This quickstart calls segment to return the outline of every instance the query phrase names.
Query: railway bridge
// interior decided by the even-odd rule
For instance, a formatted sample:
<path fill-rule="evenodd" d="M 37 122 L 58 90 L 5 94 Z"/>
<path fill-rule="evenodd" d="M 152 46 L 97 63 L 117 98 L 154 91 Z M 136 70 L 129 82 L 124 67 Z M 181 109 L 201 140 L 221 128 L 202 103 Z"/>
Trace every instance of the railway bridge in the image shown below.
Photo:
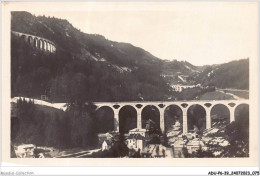
<path fill-rule="evenodd" d="M 172 105 L 176 105 L 177 106 L 182 110 L 183 128 L 182 127 L 183 131 L 184 134 L 188 132 L 187 113 L 190 107 L 194 105 L 198 105 L 202 106 L 205 110 L 206 114 L 206 129 L 212 128 L 211 127 L 211 109 L 216 105 L 222 105 L 226 106 L 229 110 L 230 114 L 230 122 L 234 121 L 235 119 L 235 109 L 240 105 L 244 104 L 249 105 L 249 100 L 194 100 L 190 101 L 146 101 L 124 102 L 94 102 L 94 106 L 95 104 L 97 106 L 97 110 L 102 107 L 108 107 L 112 109 L 114 114 L 114 129 L 115 131 L 119 131 L 119 113 L 122 108 L 126 106 L 130 106 L 134 108 L 136 110 L 137 114 L 137 128 L 142 128 L 142 110 L 147 106 L 153 106 L 157 108 L 159 110 L 160 114 L 160 128 L 163 133 L 165 129 L 165 125 L 164 118 L 166 108 Z"/>
<path fill-rule="evenodd" d="M 37 36 L 29 34 L 13 31 L 11 31 L 12 34 L 17 37 L 24 41 L 26 43 L 27 43 L 34 48 L 38 50 L 43 51 L 47 53 L 55 53 L 56 51 L 56 47 L 55 43 L 49 40 L 42 37 Z"/>

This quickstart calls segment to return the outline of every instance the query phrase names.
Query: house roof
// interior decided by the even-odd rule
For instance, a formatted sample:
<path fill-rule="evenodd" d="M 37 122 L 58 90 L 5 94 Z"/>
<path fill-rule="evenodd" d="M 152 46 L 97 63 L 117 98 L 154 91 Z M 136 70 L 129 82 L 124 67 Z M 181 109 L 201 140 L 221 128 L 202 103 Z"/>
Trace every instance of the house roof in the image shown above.
<path fill-rule="evenodd" d="M 209 137 L 202 137 L 202 141 L 208 142 L 213 139 Z"/>
<path fill-rule="evenodd" d="M 146 132 L 146 129 L 136 128 L 133 129 L 128 132 Z"/>
<path fill-rule="evenodd" d="M 182 140 L 178 140 L 173 143 L 174 147 L 184 147 L 182 146 L 186 143 Z"/>
<path fill-rule="evenodd" d="M 195 140 L 191 140 L 193 141 L 189 141 L 187 144 L 187 146 L 204 146 L 204 143 L 201 141 Z"/>
<path fill-rule="evenodd" d="M 100 133 L 99 132 L 98 137 L 113 137 L 113 135 L 109 133 Z"/>
<path fill-rule="evenodd" d="M 128 137 L 128 139 L 132 139 L 141 140 L 145 140 L 145 137 L 141 136 L 143 135 L 137 134 L 130 134 Z"/>
<path fill-rule="evenodd" d="M 186 134 L 187 138 L 189 136 L 195 136 L 197 134 L 194 132 L 190 133 L 192 132 L 190 132 Z"/>

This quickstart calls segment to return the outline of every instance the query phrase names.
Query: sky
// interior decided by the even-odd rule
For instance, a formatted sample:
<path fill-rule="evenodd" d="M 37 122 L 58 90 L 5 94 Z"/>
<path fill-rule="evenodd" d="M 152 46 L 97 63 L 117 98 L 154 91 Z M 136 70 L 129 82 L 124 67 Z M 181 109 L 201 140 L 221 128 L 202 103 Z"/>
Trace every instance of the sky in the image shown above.
<path fill-rule="evenodd" d="M 66 19 L 75 27 L 86 33 L 93 34 L 99 34 L 110 40 L 129 43 L 142 48 L 161 59 L 174 60 L 172 59 L 185 60 L 195 65 L 217 64 L 244 58 L 251 58 L 257 56 L 257 39 L 258 35 L 257 30 L 258 26 L 257 17 L 257 3 L 251 2 L 241 2 L 211 3 L 207 2 L 193 3 L 192 2 L 186 3 L 177 2 L 167 3 L 121 3 L 116 2 L 108 4 L 106 3 L 90 3 L 81 5 L 77 4 L 64 6 L 64 8 L 55 8 L 51 10 L 51 8 L 32 9 L 30 12 L 36 15 L 42 15 Z"/>

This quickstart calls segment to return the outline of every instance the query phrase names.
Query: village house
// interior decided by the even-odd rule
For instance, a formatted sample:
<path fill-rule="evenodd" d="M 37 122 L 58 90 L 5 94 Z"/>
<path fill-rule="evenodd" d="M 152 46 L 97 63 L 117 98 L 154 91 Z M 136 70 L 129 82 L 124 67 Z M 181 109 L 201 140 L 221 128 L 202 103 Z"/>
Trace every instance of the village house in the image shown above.
<path fill-rule="evenodd" d="M 173 152 L 174 158 L 182 158 L 184 157 L 183 152 L 183 148 L 185 145 L 185 141 L 182 139 L 180 139 L 176 141 L 171 145 L 173 149 Z"/>
<path fill-rule="evenodd" d="M 212 137 L 207 137 L 203 136 L 201 139 L 205 144 L 209 144 L 212 139 Z"/>
<path fill-rule="evenodd" d="M 154 158 L 172 158 L 173 156 L 172 148 L 168 148 L 164 146 L 161 144 L 150 144 L 146 146 L 142 152 L 142 156 L 148 156 Z"/>
<path fill-rule="evenodd" d="M 209 144 L 214 145 L 218 145 L 224 147 L 228 146 L 229 145 L 230 145 L 228 141 L 222 137 L 216 137 L 212 138 L 212 139 L 209 143 Z"/>
<path fill-rule="evenodd" d="M 168 130 L 166 134 L 166 135 L 168 139 L 168 143 L 169 145 L 173 144 L 176 140 L 182 139 L 182 132 L 181 125 L 179 121 L 176 121 L 174 125 L 172 125 L 172 129 Z"/>
<path fill-rule="evenodd" d="M 181 92 L 185 89 L 191 88 L 200 87 L 200 85 L 182 85 L 179 84 L 175 85 L 171 85 L 172 89 L 177 92 Z"/>
<path fill-rule="evenodd" d="M 172 125 L 172 129 L 168 131 L 166 135 L 167 135 L 168 139 L 170 137 L 174 137 L 180 135 L 182 133 L 181 129 L 181 125 L 179 121 L 176 121 L 174 125 Z"/>
<path fill-rule="evenodd" d="M 168 144 L 171 145 L 177 140 L 177 138 L 171 137 L 169 138 L 168 139 Z"/>
<path fill-rule="evenodd" d="M 171 85 L 171 86 L 173 90 L 173 91 L 180 92 L 182 91 L 182 87 L 179 85 Z"/>
<path fill-rule="evenodd" d="M 16 146 L 15 148 L 15 152 L 17 157 L 20 158 L 32 158 L 34 157 L 34 153 L 35 145 L 31 144 L 22 144 L 24 145 Z"/>
<path fill-rule="evenodd" d="M 112 146 L 112 142 L 109 140 L 104 140 L 102 144 L 102 151 L 107 150 L 109 150 Z"/>
<path fill-rule="evenodd" d="M 144 137 L 146 137 L 146 129 L 135 128 L 129 131 L 129 135 L 134 134 L 139 134 Z"/>
<path fill-rule="evenodd" d="M 113 137 L 113 135 L 109 133 L 100 133 L 99 135 L 98 133 L 99 146 L 102 145 L 105 140 L 111 141 Z"/>
<path fill-rule="evenodd" d="M 195 132 L 190 132 L 186 134 L 186 137 L 190 140 L 197 138 L 198 138 L 198 134 Z"/>
<path fill-rule="evenodd" d="M 190 140 L 192 141 L 188 141 L 188 143 L 186 145 L 189 155 L 190 154 L 194 153 L 192 152 L 197 152 L 200 148 L 200 146 L 202 150 L 206 151 L 208 149 L 207 146 L 205 146 L 204 142 L 200 140 Z"/>
<path fill-rule="evenodd" d="M 145 137 L 139 134 L 130 134 L 128 137 L 127 141 L 126 139 L 127 147 L 130 149 L 134 149 L 132 150 L 138 151 L 139 148 L 142 151 L 146 145 L 146 142 Z"/>

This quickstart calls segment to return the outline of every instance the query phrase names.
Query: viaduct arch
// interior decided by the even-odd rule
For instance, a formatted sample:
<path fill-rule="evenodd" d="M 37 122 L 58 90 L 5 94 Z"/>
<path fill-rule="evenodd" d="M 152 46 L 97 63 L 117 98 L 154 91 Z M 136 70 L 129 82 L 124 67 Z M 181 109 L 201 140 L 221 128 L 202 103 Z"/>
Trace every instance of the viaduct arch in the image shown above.
<path fill-rule="evenodd" d="M 205 129 L 206 127 L 206 112 L 205 108 L 201 105 L 197 104 L 194 104 L 190 106 L 189 107 L 187 110 L 187 131 L 194 129 L 194 125 L 193 127 L 192 124 L 196 124 L 197 128 L 201 129 Z M 210 117 L 211 119 L 211 116 Z"/>
<path fill-rule="evenodd" d="M 215 120 L 215 122 L 218 122 L 219 118 L 220 116 L 222 120 L 226 120 L 225 124 L 226 123 L 230 123 L 230 112 L 228 107 L 222 104 L 216 104 L 212 107 L 211 112 L 211 126 Z"/>
<path fill-rule="evenodd" d="M 55 53 L 56 51 L 56 44 L 53 42 L 47 39 L 37 36 L 32 35 L 19 32 L 12 31 L 12 34 L 17 37 L 24 41 L 24 42 L 28 44 L 32 47 L 38 50 L 48 53 Z"/>
<path fill-rule="evenodd" d="M 249 106 L 249 101 L 247 100 L 214 100 L 210 101 L 210 100 L 206 101 L 206 100 L 199 101 L 195 100 L 197 101 L 172 101 L 174 102 L 166 101 L 152 101 L 130 102 L 94 102 L 93 104 L 97 106 L 97 110 L 98 109 L 105 106 L 109 107 L 113 110 L 114 114 L 114 129 L 115 131 L 119 131 L 119 112 L 121 108 L 125 106 L 129 106 L 133 107 L 136 111 L 137 115 L 137 128 L 142 128 L 142 110 L 147 106 L 151 105 L 155 107 L 159 110 L 160 114 L 160 128 L 163 133 L 165 129 L 164 117 L 166 108 L 172 105 L 174 105 L 180 108 L 182 112 L 182 120 L 183 132 L 184 134 L 188 132 L 188 123 L 187 118 L 188 110 L 191 106 L 195 105 L 199 105 L 203 107 L 206 113 L 206 129 L 212 128 L 211 127 L 211 110 L 215 105 L 220 104 L 225 106 L 229 109 L 230 115 L 230 122 L 234 121 L 235 119 L 235 111 L 237 106 L 244 104 Z"/>
<path fill-rule="evenodd" d="M 167 130 L 167 126 L 170 127 L 167 125 L 165 124 L 175 124 L 176 120 L 177 122 L 178 120 L 181 125 L 181 127 L 183 123 L 182 120 L 183 113 L 182 115 L 182 110 L 179 106 L 175 105 L 170 105 L 165 107 L 164 116 L 165 126 L 165 130 Z"/>
<path fill-rule="evenodd" d="M 137 126 L 137 113 L 134 107 L 127 105 L 120 108 L 119 113 L 119 131 L 124 133 L 125 132 L 137 127 L 136 124 Z"/>

